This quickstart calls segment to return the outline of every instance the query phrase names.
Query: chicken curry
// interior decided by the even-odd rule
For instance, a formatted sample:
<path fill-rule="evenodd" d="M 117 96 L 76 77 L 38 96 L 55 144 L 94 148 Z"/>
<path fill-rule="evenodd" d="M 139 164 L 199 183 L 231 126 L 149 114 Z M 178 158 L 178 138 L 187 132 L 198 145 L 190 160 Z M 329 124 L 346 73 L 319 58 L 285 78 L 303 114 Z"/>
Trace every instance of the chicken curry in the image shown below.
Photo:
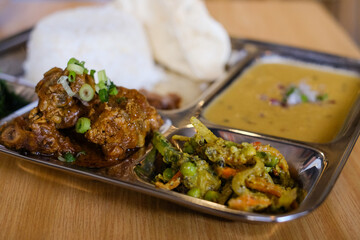
<path fill-rule="evenodd" d="M 44 78 L 37 84 L 36 89 L 39 100 L 38 105 L 28 115 L 17 117 L 12 121 L 0 127 L 0 143 L 6 147 L 29 154 L 52 156 L 57 157 L 59 160 L 86 167 L 104 167 L 114 165 L 128 156 L 137 149 L 144 146 L 146 137 L 161 126 L 163 122 L 156 109 L 149 104 L 145 96 L 136 90 L 117 87 L 107 78 L 105 71 L 98 71 L 99 84 L 95 84 L 94 77 L 95 70 L 90 71 L 84 67 L 84 63 L 71 58 L 65 70 L 55 67 L 44 74 Z"/>

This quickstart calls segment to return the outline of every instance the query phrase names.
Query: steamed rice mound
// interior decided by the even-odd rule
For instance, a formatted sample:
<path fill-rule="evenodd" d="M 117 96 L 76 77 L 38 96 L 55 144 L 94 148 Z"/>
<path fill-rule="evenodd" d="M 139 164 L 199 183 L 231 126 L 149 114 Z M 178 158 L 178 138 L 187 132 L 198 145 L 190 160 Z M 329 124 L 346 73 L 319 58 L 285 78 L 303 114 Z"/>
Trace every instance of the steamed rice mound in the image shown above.
<path fill-rule="evenodd" d="M 116 85 L 120 85 L 128 88 L 143 88 L 150 89 L 163 78 L 162 73 L 155 65 L 144 29 L 137 19 L 129 14 L 108 6 L 102 7 L 85 7 L 63 11 L 50 15 L 39 22 L 32 32 L 28 43 L 27 58 L 24 64 L 25 77 L 36 84 L 47 70 L 55 66 L 62 68 L 65 61 L 65 63 L 72 57 L 85 61 L 87 66 L 91 66 L 92 69 L 99 70 L 106 69 L 106 74 Z"/>

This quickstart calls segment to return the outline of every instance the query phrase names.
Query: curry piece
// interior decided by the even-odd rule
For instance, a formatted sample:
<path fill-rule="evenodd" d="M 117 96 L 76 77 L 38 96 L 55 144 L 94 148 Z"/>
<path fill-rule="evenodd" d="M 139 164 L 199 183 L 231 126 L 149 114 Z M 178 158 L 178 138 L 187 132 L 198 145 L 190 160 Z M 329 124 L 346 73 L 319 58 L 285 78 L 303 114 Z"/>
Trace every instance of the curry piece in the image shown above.
<path fill-rule="evenodd" d="M 92 102 L 84 105 L 80 100 L 80 98 L 69 96 L 62 85 L 57 80 L 62 76 L 69 76 L 69 71 L 54 67 L 44 74 L 44 78 L 37 84 L 35 90 L 39 98 L 38 108 L 40 112 L 47 121 L 54 123 L 57 129 L 61 129 L 73 127 L 76 123 L 80 116 L 84 116 L 89 112 Z M 95 84 L 94 79 L 89 75 L 84 74 L 80 75 L 77 75 L 75 81 L 71 83 L 71 88 L 73 92 L 78 93 L 82 85 L 86 83 L 95 88 Z"/>
<path fill-rule="evenodd" d="M 85 133 L 85 138 L 91 142 L 101 146 L 106 158 L 111 161 L 112 160 L 121 159 L 125 157 L 128 149 L 132 149 L 145 146 L 145 137 L 152 131 L 158 129 L 162 123 L 160 116 L 154 108 L 149 105 L 145 97 L 136 90 L 132 89 L 127 89 L 122 87 L 118 87 L 118 94 L 110 98 L 108 103 L 105 104 L 100 102 L 94 105 L 88 116 L 92 123 L 91 129 Z"/>

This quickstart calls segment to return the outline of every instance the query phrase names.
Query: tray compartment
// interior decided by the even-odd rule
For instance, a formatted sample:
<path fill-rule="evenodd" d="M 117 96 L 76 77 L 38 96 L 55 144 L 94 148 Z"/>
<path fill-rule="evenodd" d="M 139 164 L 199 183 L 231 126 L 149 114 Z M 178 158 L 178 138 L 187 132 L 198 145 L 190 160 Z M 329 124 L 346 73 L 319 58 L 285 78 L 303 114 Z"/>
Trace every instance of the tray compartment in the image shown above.
<path fill-rule="evenodd" d="M 243 142 L 255 142 L 259 141 L 263 144 L 269 144 L 279 150 L 283 154 L 289 165 L 292 176 L 307 193 L 307 196 L 311 196 L 312 191 L 315 189 L 319 179 L 325 170 L 327 164 L 323 153 L 311 147 L 304 145 L 281 141 L 275 139 L 267 138 L 245 134 L 235 130 L 224 129 L 215 127 L 208 127 L 214 134 L 227 140 L 230 140 L 238 143 Z M 152 179 L 145 177 L 138 176 L 139 180 L 148 186 L 154 188 L 154 191 L 161 191 L 168 195 L 170 199 L 175 197 L 196 205 L 200 208 L 204 208 L 205 204 L 211 203 L 213 205 L 217 205 L 218 210 L 224 211 L 224 206 L 216 203 L 206 202 L 208 201 L 193 198 L 177 192 L 158 189 L 151 183 Z M 169 141 L 173 135 L 181 135 L 190 137 L 195 134 L 195 129 L 190 126 L 181 128 L 172 131 L 167 137 Z M 237 211 L 237 219 L 252 214 Z M 284 215 L 295 217 L 299 212 L 297 209 L 291 212 Z M 314 201 L 311 198 L 305 197 L 304 201 L 300 205 L 304 203 Z M 225 207 L 227 213 L 235 211 Z M 259 214 L 259 216 L 270 216 L 266 214 Z"/>
<path fill-rule="evenodd" d="M 294 66 L 298 63 L 300 67 L 308 68 L 319 67 L 320 71 L 342 73 L 346 72 L 357 75 L 357 77 L 360 77 L 360 61 L 353 60 L 325 54 L 296 50 L 290 49 L 286 47 L 282 48 L 279 46 L 265 45 L 269 49 L 262 49 L 265 47 L 260 44 L 252 58 L 245 59 L 240 67 L 239 67 L 220 84 L 213 88 L 208 93 L 202 100 L 202 104 L 198 106 L 198 112 L 208 123 L 213 123 L 211 119 L 207 119 L 205 113 L 209 106 L 219 99 L 217 98 L 235 84 L 243 74 L 245 72 L 257 64 L 278 63 L 278 64 Z M 344 137 L 348 133 L 350 126 L 357 124 L 356 118 L 359 118 L 360 100 L 359 93 L 346 115 L 347 116 L 335 137 L 325 141 L 299 140 L 289 137 L 280 137 L 280 135 L 274 135 L 275 137 L 288 139 L 296 142 L 325 143 L 336 141 Z M 252 131 L 259 134 L 272 136 L 272 134 L 259 131 L 246 129 L 248 127 L 244 127 L 243 131 Z M 222 126 L 219 122 L 215 124 Z"/>

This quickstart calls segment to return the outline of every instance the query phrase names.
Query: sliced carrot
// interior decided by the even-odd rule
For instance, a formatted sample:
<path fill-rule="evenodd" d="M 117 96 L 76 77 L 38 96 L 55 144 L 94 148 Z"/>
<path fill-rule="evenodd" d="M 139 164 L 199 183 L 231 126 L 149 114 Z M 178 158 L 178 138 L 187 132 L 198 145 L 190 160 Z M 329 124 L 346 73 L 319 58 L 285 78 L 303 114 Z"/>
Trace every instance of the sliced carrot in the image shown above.
<path fill-rule="evenodd" d="M 229 167 L 225 167 L 223 168 L 219 168 L 218 173 L 219 176 L 225 179 L 227 179 L 231 177 L 235 176 L 238 171 L 235 169 Z"/>
<path fill-rule="evenodd" d="M 269 199 L 265 197 L 260 197 L 248 194 L 247 195 L 239 196 L 240 197 L 230 199 L 228 203 L 230 208 L 240 210 L 247 211 L 251 211 L 254 209 L 263 209 L 269 206 L 271 203 L 270 199 Z"/>
<path fill-rule="evenodd" d="M 255 178 L 251 180 L 247 180 L 245 183 L 247 187 L 252 189 L 257 190 L 261 192 L 266 193 L 273 195 L 277 197 L 281 197 L 282 193 L 282 188 L 279 186 L 275 184 L 268 182 L 263 178 L 255 177 L 257 178 Z"/>
<path fill-rule="evenodd" d="M 181 181 L 182 175 L 180 171 L 179 171 L 165 184 L 161 182 L 155 182 L 155 186 L 159 188 L 164 189 L 170 190 L 174 189 L 180 185 L 181 183 Z"/>
<path fill-rule="evenodd" d="M 257 147 L 261 145 L 261 142 L 257 142 L 259 141 L 255 142 L 252 143 L 255 148 L 257 149 Z"/>

